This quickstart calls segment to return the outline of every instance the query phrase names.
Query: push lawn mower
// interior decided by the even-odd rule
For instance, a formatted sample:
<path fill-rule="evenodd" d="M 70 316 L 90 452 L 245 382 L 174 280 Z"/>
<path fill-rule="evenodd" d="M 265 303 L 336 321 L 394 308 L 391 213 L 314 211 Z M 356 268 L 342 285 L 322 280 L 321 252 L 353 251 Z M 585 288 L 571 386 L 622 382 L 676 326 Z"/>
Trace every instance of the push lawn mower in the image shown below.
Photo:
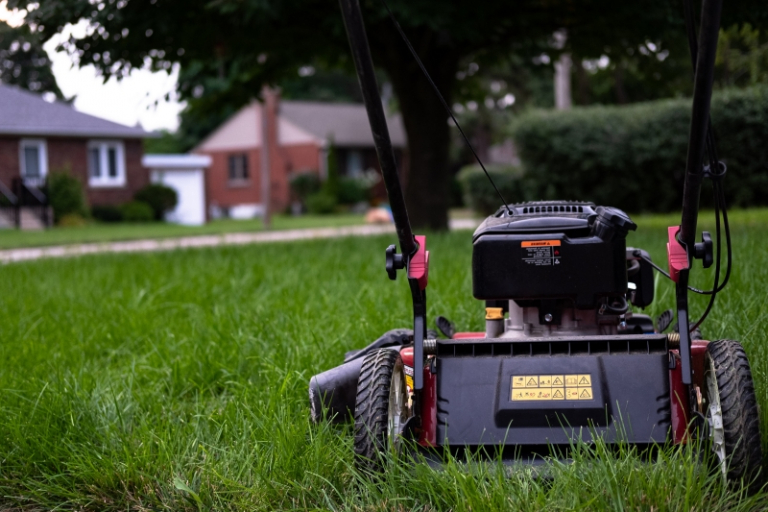
<path fill-rule="evenodd" d="M 655 322 L 646 315 L 632 313 L 631 307 L 647 307 L 654 299 L 654 269 L 664 273 L 642 249 L 626 247 L 626 235 L 637 227 L 626 213 L 616 208 L 579 201 L 540 201 L 508 205 L 499 193 L 503 206 L 479 226 L 473 236 L 472 278 L 474 298 L 485 301 L 486 332 L 455 332 L 451 323 L 439 316 L 437 323 L 444 337 L 427 330 L 426 300 L 429 260 L 425 237 L 412 235 L 376 82 L 358 0 L 340 0 L 346 27 L 395 222 L 401 253 L 392 245 L 386 249 L 386 271 L 394 281 L 399 270 L 405 270 L 413 301 L 413 330 L 392 330 L 364 349 L 348 353 L 343 365 L 312 377 L 309 388 L 312 418 L 342 420 L 355 416 L 355 450 L 359 466 L 373 471 L 381 467 L 379 455 L 402 437 L 413 439 L 426 457 L 445 448 L 455 454 L 492 452 L 507 460 L 534 460 L 578 440 L 628 443 L 642 447 L 688 442 L 698 436 L 708 439 L 724 472 L 730 480 L 756 481 L 762 461 L 757 403 L 747 356 L 738 341 L 703 341 L 698 328 L 731 274 L 730 236 L 721 183 L 726 168 L 716 158 L 709 118 L 715 56 L 722 0 L 704 0 L 698 40 L 689 0 L 685 4 L 686 23 L 696 72 L 681 225 L 668 228 L 668 276 L 676 283 L 677 329 L 664 335 L 672 320 L 671 310 Z M 706 232 L 695 242 L 700 190 L 703 178 L 712 178 L 716 202 L 716 259 L 711 235 Z M 708 292 L 689 287 L 689 274 L 696 258 L 707 268 L 716 260 L 714 287 Z M 698 323 L 689 321 L 688 289 L 710 295 L 709 307 Z M 721 283 L 720 217 L 727 239 L 727 270 Z"/>

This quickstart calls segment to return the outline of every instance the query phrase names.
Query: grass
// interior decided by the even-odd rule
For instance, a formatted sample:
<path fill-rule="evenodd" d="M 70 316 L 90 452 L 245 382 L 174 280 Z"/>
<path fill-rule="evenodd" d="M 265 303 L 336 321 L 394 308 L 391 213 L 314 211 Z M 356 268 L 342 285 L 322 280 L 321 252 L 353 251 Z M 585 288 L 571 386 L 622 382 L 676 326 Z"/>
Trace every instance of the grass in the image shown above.
<path fill-rule="evenodd" d="M 579 510 L 765 510 L 768 504 L 766 492 L 750 498 L 725 489 L 717 474 L 708 473 L 692 448 L 666 448 L 648 463 L 626 446 L 618 455 L 578 447 L 573 465 L 550 464 L 548 479 L 536 478 L 523 469 L 507 476 L 492 465 L 467 468 L 450 461 L 442 472 L 395 461 L 382 481 L 369 483 L 353 471 L 350 428 L 310 424 L 306 384 L 311 375 L 338 364 L 346 350 L 363 346 L 385 330 L 408 325 L 410 305 L 405 281 L 388 282 L 383 269 L 383 250 L 394 238 L 386 237 L 328 240 L 131 255 L 104 255 L 6 265 L 0 269 L 0 509 L 155 510 Z M 750 357 L 762 410 L 763 442 L 768 432 L 768 353 L 766 332 L 768 267 L 768 211 L 734 212 L 735 273 L 703 331 L 709 337 L 742 339 Z M 428 236 L 431 256 L 429 313 L 448 315 L 461 329 L 480 330 L 483 325 L 482 304 L 471 298 L 471 245 L 468 231 Z M 656 261 L 664 261 L 667 218 L 639 217 L 640 231 L 630 235 L 629 244 L 648 249 Z M 659 279 L 653 315 L 673 306 L 673 287 Z M 712 272 L 697 271 L 696 284 L 704 286 Z M 703 310 L 703 300 L 693 302 L 693 315 Z"/>
<path fill-rule="evenodd" d="M 203 226 L 188 226 L 166 223 L 120 223 L 114 224 L 90 223 L 84 226 L 72 227 L 56 227 L 43 231 L 0 230 L 0 249 L 100 242 L 105 242 L 151 238 L 166 238 L 239 232 L 263 231 L 263 224 L 260 219 L 244 220 L 232 220 L 226 219 L 213 221 Z M 364 222 L 363 215 L 351 214 L 337 214 L 333 215 L 305 215 L 296 217 L 288 215 L 274 215 L 272 221 L 272 229 L 279 230 L 356 225 Z"/>

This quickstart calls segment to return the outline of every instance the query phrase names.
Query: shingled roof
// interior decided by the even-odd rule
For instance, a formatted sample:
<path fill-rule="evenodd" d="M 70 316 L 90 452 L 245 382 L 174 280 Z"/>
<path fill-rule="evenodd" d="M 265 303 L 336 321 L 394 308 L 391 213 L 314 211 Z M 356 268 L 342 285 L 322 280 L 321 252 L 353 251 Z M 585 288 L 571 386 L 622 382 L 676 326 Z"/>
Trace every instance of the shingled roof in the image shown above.
<path fill-rule="evenodd" d="M 76 111 L 72 106 L 58 101 L 52 102 L 45 101 L 41 96 L 6 84 L 0 84 L 0 134 L 7 135 L 40 136 L 63 136 L 111 138 L 146 138 L 155 136 L 139 127 L 129 127 Z"/>
<path fill-rule="evenodd" d="M 364 105 L 360 104 L 311 102 L 307 101 L 281 101 L 280 106 L 280 114 L 296 125 L 321 139 L 333 139 L 333 143 L 339 146 L 352 147 L 364 147 L 373 146 L 373 137 Z M 394 147 L 405 147 L 407 142 L 400 114 L 392 114 L 387 116 L 387 120 L 391 141 Z"/>

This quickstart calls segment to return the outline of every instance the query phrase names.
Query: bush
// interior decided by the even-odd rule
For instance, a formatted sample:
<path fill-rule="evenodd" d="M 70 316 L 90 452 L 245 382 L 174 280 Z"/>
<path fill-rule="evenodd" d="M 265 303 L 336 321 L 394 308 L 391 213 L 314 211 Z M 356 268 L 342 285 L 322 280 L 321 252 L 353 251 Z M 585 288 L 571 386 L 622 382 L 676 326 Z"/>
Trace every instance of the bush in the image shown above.
<path fill-rule="evenodd" d="M 152 222 L 155 218 L 155 212 L 149 204 L 139 201 L 133 201 L 124 204 L 120 207 L 122 218 L 125 222 Z"/>
<path fill-rule="evenodd" d="M 457 177 L 462 189 L 465 204 L 481 215 L 489 215 L 496 211 L 502 204 L 501 200 L 487 177 L 479 165 L 473 165 L 462 168 Z M 485 165 L 488 173 L 504 198 L 509 204 L 529 199 L 528 195 L 525 190 L 522 178 L 523 173 L 521 168 L 517 167 L 500 165 Z"/>
<path fill-rule="evenodd" d="M 320 179 L 317 173 L 313 171 L 306 171 L 295 174 L 291 177 L 289 183 L 290 189 L 297 199 L 303 203 L 304 203 L 309 196 L 320 191 L 321 187 Z"/>
<path fill-rule="evenodd" d="M 80 227 L 86 225 L 86 220 L 80 214 L 74 213 L 69 213 L 62 216 L 59 220 L 58 225 L 62 227 Z"/>
<path fill-rule="evenodd" d="M 51 172 L 47 179 L 47 194 L 49 201 L 54 213 L 54 222 L 59 223 L 66 215 L 76 215 L 82 217 L 87 216 L 88 211 L 86 207 L 82 184 L 78 179 L 74 177 L 66 170 Z"/>
<path fill-rule="evenodd" d="M 159 221 L 163 220 L 165 212 L 173 209 L 178 204 L 178 197 L 176 191 L 172 188 L 159 184 L 149 184 L 135 193 L 134 198 L 136 201 L 144 203 L 150 206 L 153 212 L 153 218 Z"/>
<path fill-rule="evenodd" d="M 308 197 L 306 203 L 309 212 L 315 214 L 325 214 L 334 213 L 338 204 L 335 196 L 325 191 L 321 191 Z"/>
<path fill-rule="evenodd" d="M 360 179 L 348 177 L 344 177 L 339 180 L 337 197 L 339 204 L 348 205 L 354 204 L 368 200 L 368 193 L 369 187 L 366 182 Z"/>
<path fill-rule="evenodd" d="M 109 223 L 120 222 L 123 220 L 123 215 L 120 207 L 109 205 L 94 205 L 91 209 L 91 214 L 93 218 L 101 222 Z"/>
<path fill-rule="evenodd" d="M 531 112 L 521 117 L 511 129 L 527 171 L 524 180 L 530 198 L 591 200 L 598 204 L 614 205 L 631 212 L 656 212 L 675 211 L 681 208 L 684 175 L 691 110 L 691 99 L 657 101 L 622 107 L 584 107 L 565 112 Z M 728 165 L 729 175 L 724 182 L 729 205 L 742 207 L 768 204 L 768 171 L 768 87 L 761 86 L 750 89 L 719 92 L 713 97 L 711 115 L 720 158 Z M 706 183 L 701 205 L 713 205 Z"/>

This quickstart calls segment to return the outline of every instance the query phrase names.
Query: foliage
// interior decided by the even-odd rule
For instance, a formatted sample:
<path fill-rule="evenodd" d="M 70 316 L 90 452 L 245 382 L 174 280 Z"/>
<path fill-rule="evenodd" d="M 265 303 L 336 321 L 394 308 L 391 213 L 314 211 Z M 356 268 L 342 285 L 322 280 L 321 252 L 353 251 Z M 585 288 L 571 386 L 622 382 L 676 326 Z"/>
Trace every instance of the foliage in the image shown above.
<path fill-rule="evenodd" d="M 326 168 L 326 178 L 322 185 L 322 190 L 332 196 L 337 197 L 339 192 L 339 175 L 340 177 L 338 158 L 338 152 L 336 147 L 331 143 L 328 150 Z"/>
<path fill-rule="evenodd" d="M 520 118 L 512 130 L 526 169 L 525 184 L 531 197 L 539 199 L 576 199 L 617 206 L 632 212 L 678 210 L 682 203 L 682 190 L 690 120 L 691 100 L 665 100 L 623 107 L 585 107 L 566 112 L 534 111 Z M 742 90 L 730 90 L 714 95 L 711 114 L 720 157 L 730 168 L 724 184 L 729 204 L 736 206 L 767 205 L 768 176 L 765 171 L 768 157 L 768 86 Z M 705 183 L 702 199 L 704 206 L 710 200 Z"/>
<path fill-rule="evenodd" d="M 149 204 L 139 201 L 131 201 L 120 206 L 123 221 L 128 222 L 137 222 L 135 223 L 149 222 L 155 220 L 155 212 Z"/>
<path fill-rule="evenodd" d="M 338 202 L 343 205 L 350 205 L 369 200 L 369 186 L 366 180 L 353 177 L 343 177 L 339 180 L 338 191 Z"/>
<path fill-rule="evenodd" d="M 161 184 L 153 183 L 147 185 L 135 193 L 134 198 L 137 201 L 142 202 L 150 206 L 154 213 L 154 220 L 162 221 L 165 213 L 175 208 L 178 203 L 178 197 L 177 192 L 172 188 Z"/>
<path fill-rule="evenodd" d="M 82 185 L 79 179 L 72 176 L 69 169 L 62 169 L 62 170 L 51 172 L 47 179 L 47 191 L 49 201 L 54 213 L 54 219 L 57 223 L 61 221 L 63 217 L 70 214 L 74 214 L 83 217 L 87 216 L 87 209 Z"/>
<path fill-rule="evenodd" d="M 303 203 L 304 203 L 309 196 L 320 191 L 321 187 L 320 179 L 316 171 L 305 171 L 297 173 L 290 177 L 289 182 L 290 189 L 295 198 Z"/>
<path fill-rule="evenodd" d="M 709 471 L 694 443 L 678 448 L 662 448 L 648 457 L 626 449 L 610 454 L 601 446 L 578 448 L 569 462 L 550 461 L 535 472 L 493 465 L 463 465 L 448 455 L 442 471 L 411 461 L 393 461 L 384 477 L 372 482 L 353 471 L 352 428 L 308 422 L 307 382 L 310 376 L 341 363 L 345 351 L 362 348 L 389 328 L 408 327 L 412 321 L 406 283 L 390 283 L 383 272 L 381 249 L 396 239 L 390 236 L 338 239 L 56 259 L 0 266 L 0 339 L 13 341 L 0 344 L 0 388 L 6 391 L 0 404 L 0 438 L 3 508 L 27 510 L 252 510 L 416 510 L 420 511 L 711 510 L 739 512 L 766 510 L 767 493 L 749 498 L 723 486 L 716 471 Z M 740 263 L 703 329 L 706 337 L 743 339 L 758 390 L 768 387 L 768 333 L 761 327 L 768 302 L 764 289 L 768 278 L 768 211 L 734 213 L 734 247 Z M 484 303 L 471 298 L 471 232 L 430 234 L 430 316 L 445 314 L 462 330 L 481 331 L 484 325 Z M 678 216 L 634 218 L 641 227 L 627 239 L 631 246 L 646 248 L 657 262 L 665 260 L 666 229 Z M 675 305 L 674 286 L 660 278 L 655 302 L 647 312 L 654 316 Z M 764 443 L 768 440 L 768 395 L 763 390 L 758 395 Z M 693 286 L 705 288 L 710 271 L 692 271 Z M 693 313 L 702 312 L 707 298 L 691 295 Z"/>
<path fill-rule="evenodd" d="M 492 214 L 501 206 L 501 201 L 488 178 L 479 165 L 464 167 L 459 173 L 458 180 L 461 185 L 465 204 L 476 212 L 485 216 Z M 521 168 L 501 165 L 486 165 L 487 170 L 497 188 L 508 204 L 530 199 L 527 195 L 524 187 L 525 183 L 521 178 L 523 173 Z"/>
<path fill-rule="evenodd" d="M 15 85 L 38 94 L 50 93 L 58 100 L 71 101 L 75 98 L 67 100 L 57 85 L 56 79 L 51 69 L 51 61 L 43 47 L 44 39 L 39 32 L 34 31 L 27 25 L 12 27 L 0 20 L 0 83 Z"/>
<path fill-rule="evenodd" d="M 172 133 L 166 130 L 162 130 L 159 137 L 148 137 L 143 140 L 143 148 L 145 154 L 178 154 L 187 152 L 190 148 L 185 144 L 180 131 Z"/>
<path fill-rule="evenodd" d="M 320 191 L 307 197 L 306 202 L 306 206 L 309 212 L 313 214 L 327 214 L 334 213 L 338 204 L 337 197 L 324 190 Z"/>
<path fill-rule="evenodd" d="M 123 219 L 123 214 L 120 207 L 112 205 L 94 205 L 91 209 L 91 216 L 98 221 L 106 223 L 112 223 L 121 222 Z"/>
<path fill-rule="evenodd" d="M 8 0 L 9 7 L 28 8 L 27 23 L 47 39 L 69 24 L 86 23 L 90 28 L 82 37 L 70 38 L 61 45 L 83 66 L 93 65 L 106 76 L 127 76 L 134 67 L 169 71 L 175 62 L 180 64 L 179 94 L 189 106 L 189 113 L 202 122 L 188 124 L 187 128 L 212 129 L 219 121 L 251 101 L 263 85 L 294 77 L 304 67 L 351 70 L 349 51 L 339 10 L 327 2 L 315 0 L 220 2 L 193 0 L 186 2 L 101 2 L 96 10 L 90 0 L 66 0 L 42 3 L 35 0 Z M 457 86 L 457 73 L 468 63 L 484 66 L 504 61 L 512 53 L 529 60 L 551 46 L 550 37 L 557 29 L 568 29 L 568 50 L 585 58 L 599 58 L 607 47 L 621 43 L 634 44 L 660 40 L 682 31 L 681 17 L 675 5 L 647 0 L 630 3 L 596 0 L 574 3 L 569 0 L 492 1 L 481 4 L 466 0 L 452 2 L 391 0 L 392 8 L 406 34 L 415 44 L 427 69 L 450 105 Z M 402 43 L 383 6 L 365 2 L 364 13 L 373 58 L 390 79 L 408 129 L 411 172 L 404 191 L 415 227 L 447 228 L 450 175 L 447 164 L 450 136 L 441 105 Z M 761 0 L 747 0 L 726 4 L 723 15 L 725 23 L 748 21 L 761 28 L 768 24 Z M 426 202 L 423 195 L 432 192 L 433 196 Z"/>
<path fill-rule="evenodd" d="M 720 31 L 716 67 L 716 78 L 723 87 L 744 86 L 751 86 L 768 83 L 768 31 L 756 29 L 747 23 L 741 26 L 734 25 Z"/>
<path fill-rule="evenodd" d="M 69 213 L 64 215 L 60 218 L 58 222 L 58 226 L 66 228 L 77 227 L 81 227 L 87 225 L 86 219 L 79 214 L 75 213 Z"/>

